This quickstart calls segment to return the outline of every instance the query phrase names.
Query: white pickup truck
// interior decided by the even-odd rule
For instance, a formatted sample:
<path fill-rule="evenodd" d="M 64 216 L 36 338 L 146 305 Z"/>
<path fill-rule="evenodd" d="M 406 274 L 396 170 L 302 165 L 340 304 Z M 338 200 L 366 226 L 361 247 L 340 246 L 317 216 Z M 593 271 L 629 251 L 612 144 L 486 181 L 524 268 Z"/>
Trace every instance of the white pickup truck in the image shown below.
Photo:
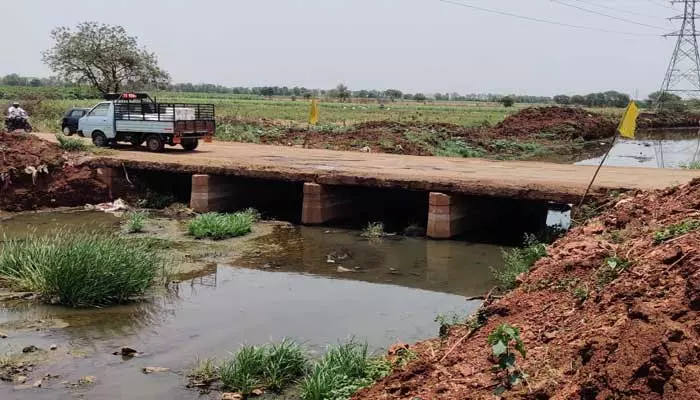
<path fill-rule="evenodd" d="M 149 151 L 161 152 L 166 144 L 173 146 L 180 144 L 185 150 L 193 150 L 197 148 L 200 139 L 210 143 L 216 131 L 214 104 L 197 104 L 159 103 L 144 93 L 125 93 L 105 95 L 105 101 L 95 105 L 78 123 L 78 131 L 82 136 L 90 137 L 96 146 L 103 147 L 120 142 L 128 142 L 137 148 L 144 143 Z"/>

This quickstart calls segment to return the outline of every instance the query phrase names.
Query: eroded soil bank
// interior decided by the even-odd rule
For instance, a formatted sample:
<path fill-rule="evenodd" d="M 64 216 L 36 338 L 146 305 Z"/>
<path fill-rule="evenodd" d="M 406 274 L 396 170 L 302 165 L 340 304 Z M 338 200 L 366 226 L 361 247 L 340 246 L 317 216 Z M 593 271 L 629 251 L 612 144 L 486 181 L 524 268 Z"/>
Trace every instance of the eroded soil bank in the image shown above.
<path fill-rule="evenodd" d="M 485 308 L 486 323 L 469 337 L 467 326 L 454 327 L 445 340 L 431 340 L 412 346 L 420 358 L 373 387 L 356 395 L 355 399 L 491 399 L 503 376 L 496 373 L 487 336 L 500 325 L 506 323 L 520 328 L 528 358 L 517 357 L 517 364 L 528 376 L 527 382 L 505 392 L 502 397 L 514 399 L 700 399 L 700 325 L 697 320 L 700 309 L 700 254 L 697 249 L 700 244 L 700 179 L 692 183 L 668 190 L 640 194 L 624 198 L 603 214 L 576 228 L 548 248 L 548 256 L 539 261 L 516 290 Z"/>

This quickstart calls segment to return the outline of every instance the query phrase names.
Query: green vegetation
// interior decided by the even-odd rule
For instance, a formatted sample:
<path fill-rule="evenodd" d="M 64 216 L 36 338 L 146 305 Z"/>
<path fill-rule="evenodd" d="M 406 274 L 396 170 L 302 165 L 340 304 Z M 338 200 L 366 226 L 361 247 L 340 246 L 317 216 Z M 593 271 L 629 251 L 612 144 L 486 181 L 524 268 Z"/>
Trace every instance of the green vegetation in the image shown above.
<path fill-rule="evenodd" d="M 523 372 L 516 364 L 516 350 L 524 359 L 526 356 L 526 352 L 523 341 L 520 337 L 520 332 L 519 328 L 506 324 L 502 324 L 493 331 L 488 337 L 488 343 L 492 348 L 492 354 L 497 362 L 497 366 L 503 374 L 500 386 L 495 391 L 495 395 L 500 395 L 519 383 L 527 377 Z"/>
<path fill-rule="evenodd" d="M 473 158 L 482 157 L 487 153 L 482 148 L 474 147 L 460 139 L 447 139 L 440 143 L 433 153 L 435 156 L 444 157 L 452 157 Z"/>
<path fill-rule="evenodd" d="M 446 314 L 440 314 L 435 318 L 435 322 L 439 324 L 439 337 L 442 339 L 446 339 L 449 335 L 451 329 L 455 326 L 463 324 L 466 319 L 465 317 L 453 312 Z"/>
<path fill-rule="evenodd" d="M 521 274 L 529 271 L 532 266 L 540 259 L 546 256 L 546 245 L 539 242 L 537 238 L 533 235 L 525 235 L 524 246 L 519 248 L 503 250 L 504 266 L 500 268 L 490 268 L 500 287 L 507 290 L 515 289 L 517 277 Z"/>
<path fill-rule="evenodd" d="M 384 226 L 382 222 L 370 222 L 363 230 L 361 234 L 362 237 L 371 238 L 380 238 L 385 236 Z"/>
<path fill-rule="evenodd" d="M 698 230 L 700 227 L 700 220 L 696 220 L 688 219 L 676 224 L 671 225 L 660 231 L 654 232 L 654 240 L 656 244 L 660 244 L 669 240 L 694 231 Z"/>
<path fill-rule="evenodd" d="M 573 289 L 572 294 L 575 299 L 576 299 L 578 304 L 581 305 L 588 299 L 589 295 L 589 289 L 587 285 L 578 285 Z"/>
<path fill-rule="evenodd" d="M 140 212 L 130 212 L 125 215 L 126 220 L 124 223 L 125 228 L 128 233 L 142 233 L 149 218 L 149 214 L 144 211 Z"/>
<path fill-rule="evenodd" d="M 686 164 L 680 164 L 681 168 L 693 170 L 700 170 L 700 161 L 692 161 Z"/>
<path fill-rule="evenodd" d="M 304 376 L 309 369 L 309 365 L 301 346 L 289 340 L 285 340 L 278 344 L 257 347 L 247 346 L 238 351 L 232 359 L 223 363 L 219 370 L 219 375 L 225 389 L 238 392 L 247 397 L 256 389 L 267 389 L 278 393 Z"/>
<path fill-rule="evenodd" d="M 384 358 L 370 358 L 367 345 L 362 345 L 352 341 L 348 343 L 331 347 L 322 359 L 314 365 L 309 375 L 302 380 L 300 394 L 301 400 L 327 400 L 332 399 L 337 400 L 348 399 L 357 391 L 372 384 L 376 381 L 388 375 L 392 369 L 392 364 Z"/>
<path fill-rule="evenodd" d="M 597 278 L 597 284 L 599 289 L 601 289 L 606 285 L 617 279 L 620 273 L 627 269 L 631 264 L 628 260 L 615 256 L 606 259 L 602 267 L 596 272 Z"/>
<path fill-rule="evenodd" d="M 160 257 L 152 250 L 145 246 L 114 235 L 59 232 L 48 236 L 31 236 L 25 240 L 5 238 L 0 258 L 0 283 L 14 290 L 36 292 L 46 301 L 75 307 L 104 306 L 126 302 L 144 293 L 163 270 L 164 265 Z"/>
<path fill-rule="evenodd" d="M 56 137 L 59 143 L 59 147 L 64 150 L 71 152 L 87 151 L 90 146 L 85 142 L 79 139 L 74 138 L 70 138 L 60 134 L 57 134 Z"/>
<path fill-rule="evenodd" d="M 201 360 L 198 358 L 195 363 L 195 367 L 187 374 L 193 386 L 208 386 L 219 379 L 219 372 L 218 367 L 214 358 L 208 358 Z"/>
<path fill-rule="evenodd" d="M 200 215 L 190 222 L 188 228 L 189 234 L 198 239 L 207 238 L 217 240 L 242 236 L 251 232 L 253 224 L 258 220 L 259 214 L 254 210 L 251 209 L 231 214 L 209 213 Z"/>

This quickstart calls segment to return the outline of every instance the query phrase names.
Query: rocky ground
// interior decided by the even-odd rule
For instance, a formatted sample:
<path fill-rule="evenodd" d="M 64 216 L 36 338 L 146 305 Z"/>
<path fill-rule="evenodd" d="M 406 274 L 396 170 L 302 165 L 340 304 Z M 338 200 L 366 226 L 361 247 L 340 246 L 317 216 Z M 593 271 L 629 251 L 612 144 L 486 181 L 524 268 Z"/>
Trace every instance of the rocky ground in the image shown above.
<path fill-rule="evenodd" d="M 517 289 L 484 308 L 481 315 L 488 318 L 483 326 L 471 333 L 473 326 L 454 326 L 446 338 L 427 341 L 411 346 L 419 358 L 373 387 L 358 394 L 354 399 L 492 399 L 504 375 L 496 372 L 487 337 L 500 325 L 506 323 L 519 328 L 527 351 L 526 359 L 517 355 L 517 365 L 528 376 L 527 380 L 502 394 L 503 399 L 700 399 L 700 324 L 697 319 L 700 308 L 700 252 L 700 179 L 690 184 L 667 190 L 627 196 L 603 214 L 576 228 L 548 248 L 548 256 L 540 260 L 529 274 L 521 278 Z"/>

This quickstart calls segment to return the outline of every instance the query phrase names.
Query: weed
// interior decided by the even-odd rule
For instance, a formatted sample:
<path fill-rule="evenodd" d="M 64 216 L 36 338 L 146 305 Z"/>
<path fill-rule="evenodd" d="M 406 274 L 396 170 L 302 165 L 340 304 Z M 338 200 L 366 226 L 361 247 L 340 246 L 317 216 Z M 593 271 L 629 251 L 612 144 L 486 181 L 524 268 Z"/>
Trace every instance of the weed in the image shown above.
<path fill-rule="evenodd" d="M 577 304 L 582 305 L 588 299 L 589 295 L 589 289 L 587 285 L 578 285 L 573 289 L 572 293 L 573 297 L 577 300 Z"/>
<path fill-rule="evenodd" d="M 238 351 L 231 360 L 224 362 L 219 369 L 220 377 L 225 389 L 237 391 L 245 396 L 250 395 L 255 389 L 264 388 L 278 393 L 295 382 L 308 372 L 308 362 L 300 345 L 290 340 L 285 340 L 278 344 L 259 347 L 247 346 Z"/>
<path fill-rule="evenodd" d="M 363 230 L 361 234 L 362 237 L 371 238 L 380 238 L 385 236 L 384 226 L 382 222 L 370 222 Z"/>
<path fill-rule="evenodd" d="M 597 271 L 597 280 L 598 288 L 600 289 L 615 280 L 619 275 L 622 272 L 630 266 L 630 262 L 628 260 L 614 256 L 606 259 L 603 266 Z"/>
<path fill-rule="evenodd" d="M 700 170 L 700 161 L 691 161 L 691 162 L 683 164 L 680 165 L 681 168 L 685 169 L 696 170 Z"/>
<path fill-rule="evenodd" d="M 616 244 L 620 244 L 624 242 L 624 240 L 623 236 L 621 232 L 616 230 L 617 231 L 614 231 L 610 232 L 610 239 L 612 243 Z"/>
<path fill-rule="evenodd" d="M 140 212 L 130 212 L 126 214 L 125 228 L 128 233 L 141 233 L 144 229 L 149 217 L 148 213 L 144 211 Z"/>
<path fill-rule="evenodd" d="M 60 232 L 45 236 L 32 236 L 23 240 L 5 238 L 0 258 L 0 280 L 5 281 L 12 289 L 39 293 L 44 300 L 74 307 L 101 306 L 122 303 L 142 294 L 153 284 L 155 279 L 163 269 L 163 262 L 156 252 L 141 244 L 113 235 Z"/>
<path fill-rule="evenodd" d="M 87 151 L 90 146 L 85 142 L 79 139 L 74 138 L 70 138 L 60 134 L 57 134 L 56 137 L 60 148 L 67 151 L 72 152 Z"/>
<path fill-rule="evenodd" d="M 555 291 L 564 292 L 573 290 L 578 284 L 580 279 L 576 278 L 562 278 L 553 285 L 553 288 Z"/>
<path fill-rule="evenodd" d="M 525 375 L 522 371 L 516 364 L 516 355 L 513 350 L 517 351 L 524 359 L 526 356 L 526 352 L 523 341 L 520 337 L 520 332 L 519 328 L 506 324 L 502 324 L 493 331 L 488 337 L 488 343 L 492 348 L 492 354 L 497 362 L 497 366 L 504 375 L 500 386 L 496 389 L 495 394 L 500 395 L 507 390 L 520 383 L 521 380 L 526 379 Z"/>
<path fill-rule="evenodd" d="M 472 146 L 459 139 L 449 139 L 441 142 L 434 152 L 434 156 L 447 157 L 451 157 L 474 158 L 483 157 L 486 153 L 483 149 Z"/>
<path fill-rule="evenodd" d="M 671 225 L 663 230 L 655 232 L 654 236 L 654 240 L 656 244 L 660 244 L 669 240 L 676 237 L 698 230 L 700 227 L 700 220 L 692 220 L 688 219 L 676 224 Z"/>
<path fill-rule="evenodd" d="M 447 314 L 440 314 L 436 316 L 435 321 L 439 326 L 439 337 L 442 339 L 446 339 L 448 336 L 452 328 L 455 326 L 463 324 L 465 320 L 465 318 L 456 313 L 452 312 Z"/>
<path fill-rule="evenodd" d="M 503 250 L 504 266 L 498 269 L 492 267 L 491 270 L 495 278 L 503 289 L 510 290 L 516 287 L 517 277 L 521 274 L 529 271 L 532 266 L 541 258 L 546 256 L 546 245 L 539 242 L 535 236 L 525 234 L 524 247 L 507 250 Z"/>
<path fill-rule="evenodd" d="M 207 386 L 219 379 L 218 368 L 216 364 L 215 359 L 211 358 L 201 360 L 197 358 L 194 368 L 189 372 L 188 377 L 193 386 Z"/>
<path fill-rule="evenodd" d="M 200 215 L 190 222 L 188 228 L 189 234 L 198 239 L 207 238 L 217 240 L 241 236 L 250 233 L 252 229 L 252 225 L 256 222 L 259 215 L 251 210 L 231 214 L 209 213 Z"/>

